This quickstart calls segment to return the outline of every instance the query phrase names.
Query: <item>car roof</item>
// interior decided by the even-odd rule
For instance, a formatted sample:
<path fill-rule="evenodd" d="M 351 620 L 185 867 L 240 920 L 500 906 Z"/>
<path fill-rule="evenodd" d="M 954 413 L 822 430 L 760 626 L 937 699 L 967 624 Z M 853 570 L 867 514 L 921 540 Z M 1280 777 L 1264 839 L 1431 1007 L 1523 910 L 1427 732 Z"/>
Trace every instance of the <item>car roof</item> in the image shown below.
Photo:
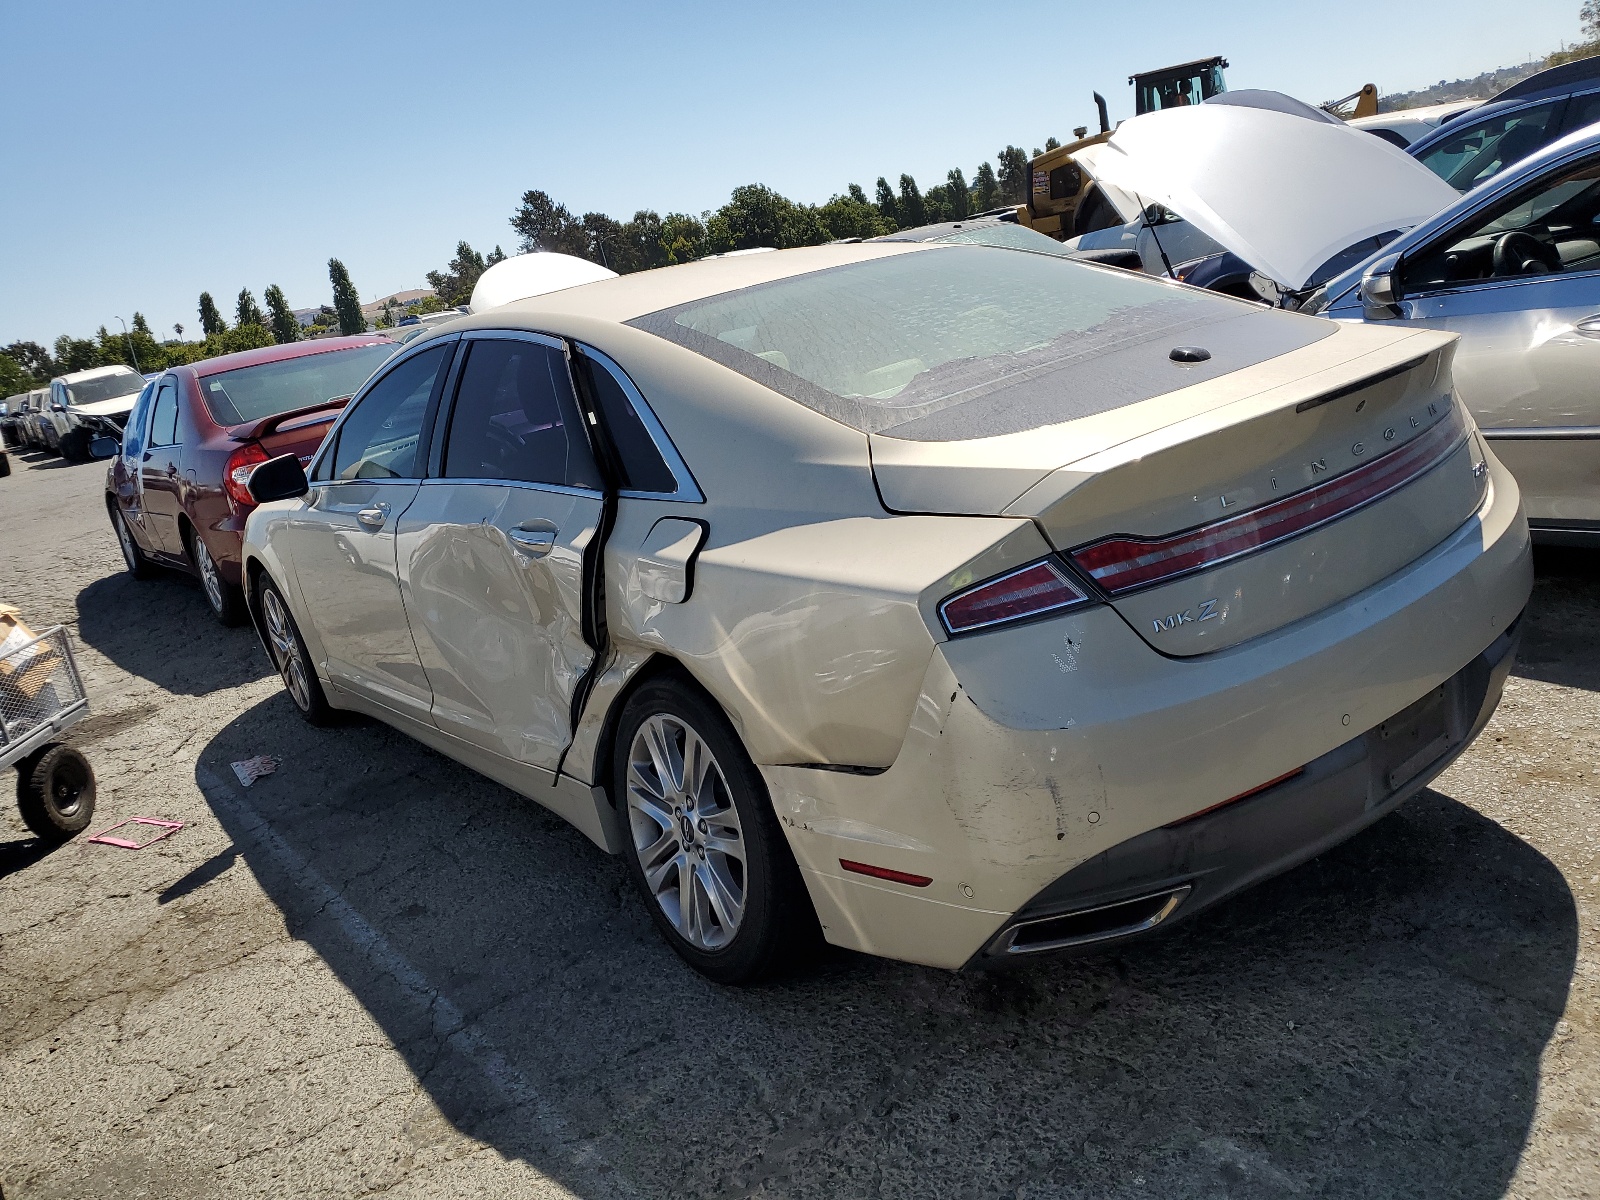
<path fill-rule="evenodd" d="M 237 352 L 199 361 L 188 366 L 201 378 L 236 369 L 362 346 L 390 343 L 391 339 L 375 334 L 365 334 L 288 343 Z"/>
<path fill-rule="evenodd" d="M 55 381 L 67 383 L 75 383 L 124 373 L 137 374 L 132 368 L 121 364 L 108 365 L 65 374 L 55 377 Z"/>
<path fill-rule="evenodd" d="M 1009 221 L 992 217 L 971 217 L 956 221 L 938 223 L 900 230 L 894 233 L 870 239 L 876 242 L 913 242 L 934 241 L 952 234 L 986 228 L 995 228 L 1007 224 L 1020 227 L 1014 216 Z"/>
<path fill-rule="evenodd" d="M 1600 85 L 1600 56 L 1593 56 L 1542 70 L 1505 89 L 1491 98 L 1491 102 L 1513 99 L 1540 98 L 1581 90 L 1584 84 Z"/>
<path fill-rule="evenodd" d="M 459 330 L 496 327 L 509 321 L 537 328 L 537 319 L 551 315 L 570 315 L 621 323 L 667 308 L 821 270 L 936 248 L 921 243 L 839 243 L 756 254 L 717 256 L 688 263 L 618 276 L 502 305 L 442 326 L 439 335 Z"/>

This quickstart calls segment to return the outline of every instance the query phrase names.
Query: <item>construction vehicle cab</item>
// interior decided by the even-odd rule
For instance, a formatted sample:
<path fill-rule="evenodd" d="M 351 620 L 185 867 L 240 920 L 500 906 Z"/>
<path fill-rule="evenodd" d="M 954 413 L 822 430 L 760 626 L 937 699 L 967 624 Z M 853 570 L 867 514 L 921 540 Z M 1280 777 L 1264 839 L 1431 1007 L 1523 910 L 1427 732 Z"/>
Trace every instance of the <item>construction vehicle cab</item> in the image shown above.
<path fill-rule="evenodd" d="M 1169 108 L 1199 104 L 1204 100 L 1227 90 L 1223 72 L 1229 63 L 1219 55 L 1207 58 L 1130 76 L 1129 83 L 1135 87 L 1135 115 Z"/>

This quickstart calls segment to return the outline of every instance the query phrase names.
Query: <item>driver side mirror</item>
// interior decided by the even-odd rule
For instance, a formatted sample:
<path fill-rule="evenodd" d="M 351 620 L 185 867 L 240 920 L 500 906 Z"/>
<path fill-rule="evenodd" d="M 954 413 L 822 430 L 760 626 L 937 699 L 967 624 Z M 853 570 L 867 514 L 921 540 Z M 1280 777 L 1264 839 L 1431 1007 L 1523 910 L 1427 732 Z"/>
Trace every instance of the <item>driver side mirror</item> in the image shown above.
<path fill-rule="evenodd" d="M 309 490 L 309 483 L 298 457 L 291 452 L 269 460 L 256 467 L 249 477 L 247 488 L 252 498 L 259 504 L 304 496 Z"/>
<path fill-rule="evenodd" d="M 1399 260 L 1397 256 L 1383 259 L 1373 265 L 1362 278 L 1358 289 L 1365 316 L 1370 320 L 1393 319 L 1399 315 L 1395 307 L 1399 298 L 1398 280 Z"/>
<path fill-rule="evenodd" d="M 121 449 L 121 443 L 119 439 L 109 436 L 101 436 L 90 441 L 88 447 L 89 455 L 95 459 L 107 459 L 117 456 Z"/>

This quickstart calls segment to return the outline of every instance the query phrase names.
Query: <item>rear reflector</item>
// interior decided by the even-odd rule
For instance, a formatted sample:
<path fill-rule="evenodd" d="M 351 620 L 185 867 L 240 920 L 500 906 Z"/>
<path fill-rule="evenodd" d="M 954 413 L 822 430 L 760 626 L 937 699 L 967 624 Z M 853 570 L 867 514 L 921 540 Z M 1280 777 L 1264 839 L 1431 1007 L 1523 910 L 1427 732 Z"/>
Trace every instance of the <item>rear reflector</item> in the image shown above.
<path fill-rule="evenodd" d="M 1171 829 L 1193 821 L 1236 803 L 1249 798 L 1296 777 L 1303 773 L 1304 767 L 1298 767 L 1246 791 L 1167 824 L 1163 828 Z"/>
<path fill-rule="evenodd" d="M 846 871 L 915 887 L 926 887 L 932 883 L 932 878 L 849 860 L 840 860 L 840 866 Z"/>
<path fill-rule="evenodd" d="M 942 602 L 938 609 L 945 627 L 952 635 L 980 630 L 1004 623 L 1031 618 L 1086 603 L 1089 597 L 1055 563 L 1046 559 L 984 582 L 953 595 Z"/>
<path fill-rule="evenodd" d="M 1284 498 L 1195 529 L 1163 537 L 1114 536 L 1073 550 L 1069 556 L 1113 596 L 1208 569 L 1305 533 L 1359 510 L 1417 479 L 1452 455 L 1466 436 L 1466 426 L 1459 407 L 1453 403 L 1447 416 L 1417 438 L 1356 468 Z"/>

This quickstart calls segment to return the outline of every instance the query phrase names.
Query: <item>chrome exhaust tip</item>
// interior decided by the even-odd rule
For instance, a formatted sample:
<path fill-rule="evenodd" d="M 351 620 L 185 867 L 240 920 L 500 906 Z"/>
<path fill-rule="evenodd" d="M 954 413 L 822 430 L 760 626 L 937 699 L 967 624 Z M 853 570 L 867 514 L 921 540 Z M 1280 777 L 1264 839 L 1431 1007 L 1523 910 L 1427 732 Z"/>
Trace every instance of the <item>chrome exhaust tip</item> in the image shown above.
<path fill-rule="evenodd" d="M 1108 904 L 1020 922 L 1010 928 L 995 948 L 1006 955 L 1031 954 L 1080 946 L 1146 932 L 1163 923 L 1193 890 L 1189 883 L 1150 894 Z"/>

